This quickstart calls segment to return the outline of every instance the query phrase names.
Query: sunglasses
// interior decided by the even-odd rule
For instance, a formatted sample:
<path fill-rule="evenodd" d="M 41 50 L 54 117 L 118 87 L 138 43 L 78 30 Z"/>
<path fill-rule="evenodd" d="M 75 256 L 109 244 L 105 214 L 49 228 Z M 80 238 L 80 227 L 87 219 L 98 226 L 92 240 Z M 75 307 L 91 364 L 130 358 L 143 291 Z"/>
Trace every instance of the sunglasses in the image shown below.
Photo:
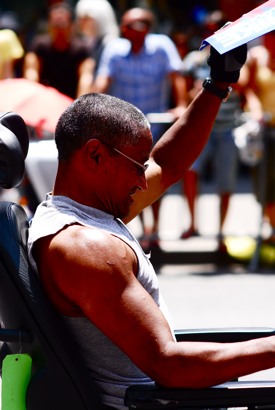
<path fill-rule="evenodd" d="M 132 29 L 136 31 L 140 31 L 141 32 L 147 30 L 149 27 L 150 29 L 150 23 L 147 21 L 140 20 L 136 20 L 136 21 L 131 22 L 125 25 L 127 28 Z"/>
<path fill-rule="evenodd" d="M 112 147 L 113 150 L 127 159 L 136 165 L 138 170 L 138 175 L 140 176 L 144 175 L 144 174 L 147 169 L 149 165 L 150 164 L 142 164 L 137 161 L 133 159 L 116 148 Z"/>
<path fill-rule="evenodd" d="M 111 149 L 119 154 L 130 161 L 134 164 L 136 165 L 138 174 L 139 176 L 143 176 L 149 165 L 150 164 L 142 164 L 125 154 L 116 148 L 114 147 L 110 144 L 103 142 L 101 143 L 105 145 L 106 145 L 111 148 Z"/>

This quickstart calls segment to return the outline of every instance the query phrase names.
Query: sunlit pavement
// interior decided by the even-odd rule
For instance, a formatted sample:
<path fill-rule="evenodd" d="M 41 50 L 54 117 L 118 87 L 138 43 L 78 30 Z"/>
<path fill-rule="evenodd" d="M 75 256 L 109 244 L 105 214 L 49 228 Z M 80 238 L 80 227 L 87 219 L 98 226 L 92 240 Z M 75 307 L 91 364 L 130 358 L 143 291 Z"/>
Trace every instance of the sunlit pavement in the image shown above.
<path fill-rule="evenodd" d="M 182 262 L 189 252 L 194 253 L 194 263 L 199 252 L 215 252 L 217 249 L 217 238 L 219 223 L 219 197 L 213 193 L 213 187 L 210 185 L 205 185 L 202 193 L 198 198 L 196 210 L 199 236 L 189 238 L 188 240 L 179 240 L 181 234 L 189 227 L 190 219 L 189 212 L 186 201 L 181 192 L 181 186 L 178 184 L 173 187 L 164 196 L 161 203 L 159 228 L 160 248 L 165 252 L 182 253 Z M 247 178 L 239 183 L 237 192 L 233 194 L 231 199 L 228 214 L 225 223 L 223 232 L 225 236 L 248 236 L 257 237 L 259 231 L 259 227 L 261 215 L 261 208 L 255 199 L 250 187 L 250 182 Z M 129 224 L 132 231 L 138 236 L 141 234 L 141 226 L 139 218 L 137 218 Z M 145 219 L 149 225 L 152 221 L 152 214 L 151 209 L 147 209 L 145 213 Z"/>

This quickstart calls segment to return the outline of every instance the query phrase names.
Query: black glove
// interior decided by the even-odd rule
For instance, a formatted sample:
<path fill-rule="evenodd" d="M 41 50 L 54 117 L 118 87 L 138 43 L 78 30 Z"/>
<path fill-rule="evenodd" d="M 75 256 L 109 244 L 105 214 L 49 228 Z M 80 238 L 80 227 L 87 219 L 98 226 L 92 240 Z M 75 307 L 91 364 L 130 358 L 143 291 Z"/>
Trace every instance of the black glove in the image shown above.
<path fill-rule="evenodd" d="M 210 51 L 210 55 L 208 58 L 207 62 L 210 67 L 210 75 L 212 79 L 218 81 L 231 83 L 235 83 L 238 81 L 240 74 L 240 70 L 246 61 L 247 55 L 247 45 L 245 44 L 223 54 L 219 54 L 214 47 L 211 46 Z"/>

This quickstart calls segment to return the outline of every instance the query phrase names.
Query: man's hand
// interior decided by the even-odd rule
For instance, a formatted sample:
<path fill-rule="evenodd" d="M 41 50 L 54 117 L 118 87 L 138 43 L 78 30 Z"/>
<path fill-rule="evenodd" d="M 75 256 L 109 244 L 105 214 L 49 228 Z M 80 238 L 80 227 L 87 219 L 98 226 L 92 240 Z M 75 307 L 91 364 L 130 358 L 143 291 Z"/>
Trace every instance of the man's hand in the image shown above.
<path fill-rule="evenodd" d="M 236 83 L 238 80 L 240 75 L 240 71 L 243 65 L 245 64 L 247 56 L 247 45 L 245 44 L 223 54 L 219 54 L 211 45 L 210 51 L 210 55 L 207 62 L 210 67 L 210 75 L 212 79 L 217 81 L 231 83 Z"/>

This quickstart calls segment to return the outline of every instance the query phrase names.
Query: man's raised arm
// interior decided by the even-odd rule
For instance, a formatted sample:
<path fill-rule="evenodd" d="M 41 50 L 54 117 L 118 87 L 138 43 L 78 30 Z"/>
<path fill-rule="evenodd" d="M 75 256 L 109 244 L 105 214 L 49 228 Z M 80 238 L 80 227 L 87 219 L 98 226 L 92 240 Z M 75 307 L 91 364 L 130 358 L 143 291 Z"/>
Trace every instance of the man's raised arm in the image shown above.
<path fill-rule="evenodd" d="M 210 68 L 210 77 L 205 80 L 202 89 L 191 103 L 184 113 L 164 134 L 154 147 L 151 153 L 149 161 L 150 165 L 146 173 L 148 188 L 146 191 L 140 191 L 136 193 L 134 205 L 132 207 L 126 222 L 130 221 L 144 208 L 153 202 L 158 198 L 173 184 L 182 178 L 184 174 L 201 152 L 207 141 L 221 104 L 226 99 L 230 96 L 230 84 L 238 82 L 240 71 L 246 60 L 248 46 L 244 45 L 221 55 L 211 46 L 208 61 Z"/>

